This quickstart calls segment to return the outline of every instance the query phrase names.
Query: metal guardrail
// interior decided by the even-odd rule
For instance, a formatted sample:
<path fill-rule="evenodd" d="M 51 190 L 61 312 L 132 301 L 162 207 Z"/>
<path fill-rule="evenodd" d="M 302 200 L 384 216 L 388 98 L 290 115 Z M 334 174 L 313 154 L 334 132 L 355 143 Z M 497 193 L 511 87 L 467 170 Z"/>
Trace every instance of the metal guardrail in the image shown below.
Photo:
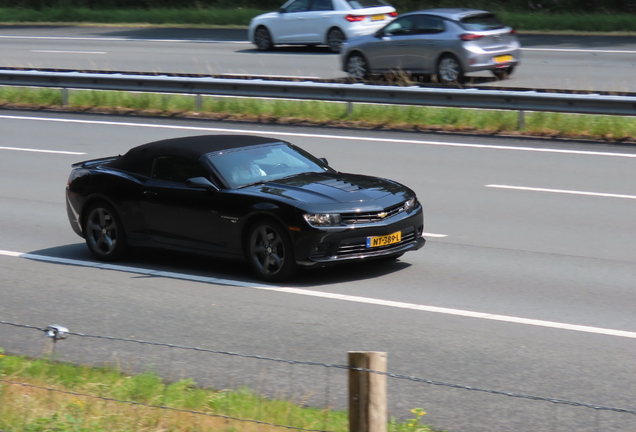
<path fill-rule="evenodd" d="M 255 79 L 234 79 L 164 75 L 139 75 L 120 73 L 105 73 L 45 71 L 35 70 L 0 70 L 0 85 L 19 86 L 52 87 L 67 89 L 80 89 L 193 94 L 199 95 L 236 96 L 242 97 L 303 99 L 357 103 L 369 103 L 512 110 L 520 112 L 520 124 L 524 111 L 536 111 L 587 114 L 636 116 L 636 97 L 593 94 L 548 93 L 533 91 L 514 91 L 449 88 L 427 88 L 416 86 L 386 86 L 355 83 L 327 84 L 323 83 L 278 81 Z"/>

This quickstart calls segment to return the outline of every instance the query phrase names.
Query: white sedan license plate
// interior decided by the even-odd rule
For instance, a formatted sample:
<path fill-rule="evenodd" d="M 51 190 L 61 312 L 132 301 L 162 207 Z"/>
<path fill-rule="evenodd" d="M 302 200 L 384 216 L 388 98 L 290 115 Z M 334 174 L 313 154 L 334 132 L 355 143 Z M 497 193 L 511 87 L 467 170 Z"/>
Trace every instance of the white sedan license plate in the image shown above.
<path fill-rule="evenodd" d="M 380 14 L 376 15 L 372 15 L 371 18 L 372 21 L 380 21 L 385 19 L 385 15 L 383 14 Z"/>
<path fill-rule="evenodd" d="M 401 232 L 397 232 L 389 235 L 381 236 L 367 237 L 367 247 L 371 248 L 376 247 L 384 246 L 400 242 L 401 240 Z"/>

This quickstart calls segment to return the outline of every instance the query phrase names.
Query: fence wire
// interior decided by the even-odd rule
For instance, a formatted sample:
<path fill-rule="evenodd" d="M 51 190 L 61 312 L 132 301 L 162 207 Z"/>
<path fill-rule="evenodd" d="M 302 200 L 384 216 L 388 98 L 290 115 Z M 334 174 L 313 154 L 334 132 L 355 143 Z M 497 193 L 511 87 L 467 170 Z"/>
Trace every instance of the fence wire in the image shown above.
<path fill-rule="evenodd" d="M 326 368 L 327 374 L 327 386 L 324 403 L 326 407 L 330 404 L 330 398 L 329 381 L 334 379 L 329 375 L 328 370 L 354 370 L 378 374 L 399 380 L 423 384 L 508 397 L 535 401 L 546 402 L 559 406 L 568 406 L 595 410 L 597 412 L 603 411 L 626 414 L 636 415 L 636 410 L 578 402 L 569 400 L 530 395 L 482 388 L 449 382 L 438 381 L 415 376 L 384 372 L 361 368 L 352 367 L 348 365 L 295 360 L 240 353 L 179 345 L 175 344 L 99 335 L 92 335 L 68 331 L 68 335 L 89 339 L 113 341 L 168 348 L 229 356 L 233 358 L 240 358 L 294 365 L 301 365 Z M 111 398 L 99 397 L 70 392 L 43 388 L 52 391 L 122 403 L 129 403 L 145 407 L 178 411 L 186 413 L 217 417 L 231 420 L 252 422 L 260 425 L 280 427 L 292 430 L 298 430 L 314 432 L 325 432 L 324 430 L 308 429 L 287 425 L 282 425 L 265 422 L 258 420 L 247 420 L 225 415 L 204 413 L 196 411 L 182 410 L 163 406 L 149 405 L 137 402 L 119 400 Z M 0 320 L 1 325 L 40 331 L 50 331 L 50 327 L 46 328 L 8 322 Z M 292 370 L 289 376 L 290 386 L 294 387 L 296 378 Z M 12 384 L 27 385 L 0 380 L 0 382 Z M 293 419 L 289 418 L 290 425 Z M 30 386 L 40 388 L 44 387 Z"/>

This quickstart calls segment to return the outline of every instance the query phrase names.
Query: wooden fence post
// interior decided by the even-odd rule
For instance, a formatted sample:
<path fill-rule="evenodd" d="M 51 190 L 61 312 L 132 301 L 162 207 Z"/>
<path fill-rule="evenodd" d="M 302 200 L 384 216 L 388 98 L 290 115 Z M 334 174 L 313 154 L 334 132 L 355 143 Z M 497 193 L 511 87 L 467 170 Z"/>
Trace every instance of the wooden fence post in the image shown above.
<path fill-rule="evenodd" d="M 387 375 L 349 369 L 349 432 L 387 432 Z M 387 372 L 387 352 L 348 352 L 348 365 L 352 368 L 367 369 L 380 372 Z"/>

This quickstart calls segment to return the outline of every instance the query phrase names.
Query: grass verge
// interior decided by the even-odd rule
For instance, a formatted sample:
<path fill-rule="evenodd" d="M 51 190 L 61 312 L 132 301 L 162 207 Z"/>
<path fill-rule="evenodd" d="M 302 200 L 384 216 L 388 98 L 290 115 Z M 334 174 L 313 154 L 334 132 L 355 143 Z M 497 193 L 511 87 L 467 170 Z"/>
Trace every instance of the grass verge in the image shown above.
<path fill-rule="evenodd" d="M 347 412 L 303 407 L 291 401 L 266 399 L 246 388 L 235 390 L 217 390 L 200 388 L 190 378 L 168 384 L 152 371 L 137 375 L 128 375 L 111 366 L 97 368 L 23 357 L 3 355 L 0 348 L 0 431 L 46 432 L 161 431 L 181 432 L 219 430 L 235 432 L 283 432 L 291 429 L 272 425 L 287 425 L 302 429 L 345 432 L 349 429 Z M 388 432 L 434 432 L 430 427 L 420 424 L 422 409 L 413 409 L 414 419 L 404 422 L 390 421 Z M 226 417 L 253 420 L 249 421 L 232 420 Z"/>
<path fill-rule="evenodd" d="M 206 96 L 202 98 L 201 110 L 197 110 L 195 96 L 166 94 L 76 90 L 69 91 L 68 104 L 62 107 L 62 93 L 56 89 L 21 87 L 0 87 L 0 108 L 9 109 L 55 110 L 75 112 L 191 118 L 219 120 L 336 127 L 430 132 L 437 131 L 482 134 L 532 136 L 539 137 L 600 140 L 610 142 L 636 143 L 636 117 L 567 114 L 536 112 L 526 112 L 524 129 L 518 129 L 518 113 L 514 111 L 484 110 L 411 106 L 355 104 L 351 113 L 347 114 L 347 104 L 343 103 L 270 99 L 266 100 L 243 98 Z"/>

